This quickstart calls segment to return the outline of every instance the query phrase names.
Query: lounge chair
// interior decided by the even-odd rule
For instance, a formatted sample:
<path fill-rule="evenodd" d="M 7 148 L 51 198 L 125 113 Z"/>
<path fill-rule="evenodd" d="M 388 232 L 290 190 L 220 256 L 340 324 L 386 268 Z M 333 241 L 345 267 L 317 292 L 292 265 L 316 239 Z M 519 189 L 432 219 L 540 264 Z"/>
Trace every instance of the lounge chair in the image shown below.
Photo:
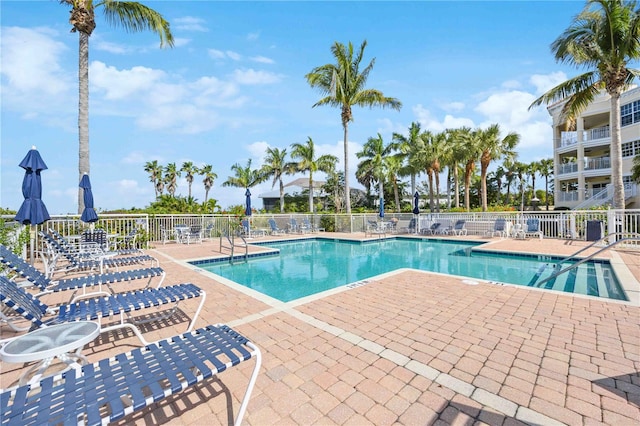
<path fill-rule="evenodd" d="M 539 239 L 543 239 L 543 234 L 540 228 L 540 220 L 537 218 L 528 218 L 526 222 L 526 227 L 524 230 L 524 234 L 525 238 L 530 236 L 535 237 L 536 235 Z"/>
<path fill-rule="evenodd" d="M 423 234 L 427 234 L 434 235 L 440 231 L 441 227 L 441 223 L 439 222 L 434 222 L 427 228 L 422 229 L 421 231 Z"/>
<path fill-rule="evenodd" d="M 467 230 L 465 226 L 466 222 L 466 221 L 461 219 L 456 221 L 454 225 L 448 232 L 449 233 L 458 236 L 467 235 Z"/>
<path fill-rule="evenodd" d="M 13 271 L 39 288 L 41 294 L 44 293 L 83 289 L 82 298 L 89 295 L 110 294 L 102 290 L 102 284 L 106 285 L 113 294 L 114 292 L 109 284 L 120 282 L 130 281 L 147 278 L 148 282 L 145 288 L 149 288 L 154 277 L 161 277 L 155 288 L 160 287 L 165 277 L 165 273 L 160 267 L 130 270 L 112 273 L 91 275 L 66 279 L 56 280 L 52 280 L 0 243 L 0 262 Z M 97 287 L 97 289 L 87 294 L 87 289 Z M 75 293 L 69 301 L 74 301 Z"/>
<path fill-rule="evenodd" d="M 307 229 L 311 231 L 309 232 L 316 233 L 320 231 L 325 231 L 325 228 L 319 228 L 313 224 L 311 222 L 308 218 L 304 218 L 303 221 L 303 226 Z"/>
<path fill-rule="evenodd" d="M 58 424 L 105 424 L 115 421 L 226 370 L 252 358 L 256 360 L 247 388 L 235 420 L 236 425 L 241 425 L 261 364 L 261 352 L 252 342 L 225 325 L 211 325 L 181 335 L 149 344 L 144 347 L 87 365 L 78 370 L 44 378 L 37 383 L 10 388 L 0 392 L 0 410 L 3 424 L 13 425 Z"/>
<path fill-rule="evenodd" d="M 411 218 L 406 228 L 406 232 L 409 233 L 416 233 L 417 231 L 417 222 L 416 218 Z"/>
<path fill-rule="evenodd" d="M 270 218 L 268 221 L 270 227 L 271 233 L 271 235 L 283 235 L 285 232 L 281 229 L 278 226 L 275 220 L 276 219 Z"/>
<path fill-rule="evenodd" d="M 71 251 L 63 246 L 50 235 L 40 232 L 40 235 L 46 243 L 48 249 L 46 255 L 42 257 L 46 268 L 46 275 L 50 278 L 58 271 L 68 272 L 73 271 L 99 270 L 103 272 L 105 268 L 117 268 L 120 266 L 140 264 L 144 262 L 150 262 L 151 267 L 159 265 L 159 261 L 155 258 L 148 255 L 144 255 L 121 257 L 116 257 L 118 253 L 102 252 L 96 252 L 81 254 Z M 62 256 L 69 262 L 66 265 L 58 267 L 58 262 Z"/>
<path fill-rule="evenodd" d="M 49 307 L 16 283 L 16 282 L 0 275 L 0 301 L 7 307 L 31 322 L 31 327 L 20 327 L 15 324 L 16 320 L 15 316 L 8 316 L 4 309 L 0 313 L 0 320 L 7 322 L 10 327 L 18 332 L 29 328 L 33 329 L 66 322 L 85 320 L 90 321 L 108 318 L 118 315 L 120 319 L 118 323 L 105 327 L 101 327 L 101 332 L 124 328 L 130 328 L 145 346 L 148 343 L 137 326 L 139 324 L 164 319 L 174 314 L 180 301 L 197 297 L 201 297 L 201 301 L 191 321 L 187 331 L 191 331 L 205 301 L 206 293 L 194 284 L 180 284 L 152 289 L 138 290 L 90 299 L 85 299 L 64 305 Z M 138 321 L 131 317 L 132 312 L 147 308 L 163 306 L 174 303 L 173 307 L 159 315 L 155 312 L 150 319 Z M 49 319 L 44 318 L 46 314 L 56 315 Z"/>
<path fill-rule="evenodd" d="M 80 255 L 88 255 L 98 253 L 103 254 L 109 252 L 118 255 L 130 255 L 142 253 L 142 250 L 135 248 L 114 248 L 111 250 L 104 249 L 97 243 L 85 240 L 83 243 L 81 238 L 81 242 L 77 247 L 55 230 L 51 228 L 49 230 L 49 234 L 55 238 L 62 247 L 70 252 L 79 254 Z M 106 232 L 101 230 L 105 235 L 106 239 Z"/>
<path fill-rule="evenodd" d="M 495 220 L 493 229 L 485 232 L 485 235 L 489 235 L 492 237 L 496 235 L 496 234 L 500 236 L 501 237 L 507 237 L 507 224 L 505 219 L 503 218 L 499 218 Z"/>

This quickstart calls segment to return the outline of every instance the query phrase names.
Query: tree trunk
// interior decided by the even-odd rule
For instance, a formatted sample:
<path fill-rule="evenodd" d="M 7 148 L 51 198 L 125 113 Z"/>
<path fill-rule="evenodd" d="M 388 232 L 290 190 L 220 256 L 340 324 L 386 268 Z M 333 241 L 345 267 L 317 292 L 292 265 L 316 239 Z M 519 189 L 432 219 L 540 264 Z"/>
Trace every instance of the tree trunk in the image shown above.
<path fill-rule="evenodd" d="M 459 186 L 459 179 L 458 164 L 454 162 L 453 168 L 454 190 L 455 203 L 455 207 L 458 208 L 460 207 Z"/>
<path fill-rule="evenodd" d="M 279 181 L 280 197 L 280 212 L 283 213 L 284 213 L 284 208 L 285 204 L 284 199 L 284 185 L 282 180 L 280 177 Z"/>
<path fill-rule="evenodd" d="M 396 210 L 399 214 L 401 211 L 400 200 L 398 188 L 397 181 L 395 178 L 393 182 L 394 193 L 396 205 Z"/>
<path fill-rule="evenodd" d="M 616 92 L 610 93 L 611 97 L 611 111 L 610 115 L 611 141 L 611 178 L 614 192 L 612 204 L 614 209 L 625 209 L 625 200 L 624 187 L 622 173 L 621 131 L 620 126 L 620 94 Z"/>
<path fill-rule="evenodd" d="M 344 181 L 345 195 L 346 213 L 349 214 L 351 213 L 351 203 L 350 196 L 349 179 L 348 156 L 348 123 L 343 120 L 344 138 Z"/>
<path fill-rule="evenodd" d="M 546 210 L 549 211 L 549 200 L 548 181 L 548 176 L 549 175 L 545 176 L 545 198 Z"/>
<path fill-rule="evenodd" d="M 434 184 L 433 179 L 433 171 L 429 169 L 427 171 L 429 183 L 429 190 L 430 208 L 430 212 L 434 212 L 434 192 L 433 188 Z"/>
<path fill-rule="evenodd" d="M 79 30 L 79 111 L 78 118 L 79 140 L 79 182 L 84 174 L 89 174 L 90 170 L 89 151 L 89 77 L 88 73 L 89 51 L 89 35 Z M 84 209 L 83 190 L 78 187 L 78 213 L 81 214 Z"/>
<path fill-rule="evenodd" d="M 439 173 L 435 173 L 435 179 L 436 199 L 436 212 L 440 213 L 440 198 L 439 183 L 440 185 Z"/>
<path fill-rule="evenodd" d="M 482 164 L 481 167 L 481 199 L 482 211 L 485 212 L 487 211 L 487 180 L 486 182 L 487 174 L 487 168 L 486 166 Z"/>
<path fill-rule="evenodd" d="M 312 173 L 310 170 L 309 183 L 309 211 L 312 215 L 314 211 L 313 198 L 313 182 Z"/>

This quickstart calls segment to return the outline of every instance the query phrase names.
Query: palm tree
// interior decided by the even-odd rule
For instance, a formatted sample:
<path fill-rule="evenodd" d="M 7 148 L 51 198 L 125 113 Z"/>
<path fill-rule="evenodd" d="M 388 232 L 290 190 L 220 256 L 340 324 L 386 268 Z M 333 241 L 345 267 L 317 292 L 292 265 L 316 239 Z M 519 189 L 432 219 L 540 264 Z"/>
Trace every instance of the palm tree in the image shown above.
<path fill-rule="evenodd" d="M 535 196 L 535 185 L 536 175 L 538 174 L 540 166 L 538 161 L 532 161 L 531 163 L 527 165 L 527 173 L 530 177 L 531 175 L 532 183 L 532 198 L 536 197 Z"/>
<path fill-rule="evenodd" d="M 494 174 L 497 190 L 498 194 L 497 195 L 497 202 L 498 204 L 502 204 L 502 199 L 501 201 L 502 193 L 501 194 L 503 182 L 502 179 L 505 177 L 506 173 L 505 169 L 501 166 L 498 166 L 495 171 Z"/>
<path fill-rule="evenodd" d="M 167 186 L 167 190 L 169 194 L 173 197 L 175 197 L 175 192 L 177 188 L 177 179 L 181 174 L 177 168 L 176 163 L 169 163 L 165 168 L 165 173 L 164 182 Z"/>
<path fill-rule="evenodd" d="M 525 193 L 526 175 L 529 168 L 527 164 L 518 161 L 514 161 L 513 166 L 514 174 L 518 177 L 520 185 L 520 195 L 521 199 L 520 204 L 520 211 L 524 211 L 525 199 Z"/>
<path fill-rule="evenodd" d="M 244 167 L 237 163 L 231 166 L 231 170 L 235 173 L 235 176 L 230 177 L 221 185 L 227 187 L 235 187 L 248 189 L 266 180 L 260 170 L 255 170 L 251 168 L 252 159 L 249 159 Z"/>
<path fill-rule="evenodd" d="M 266 153 L 265 162 L 262 167 L 262 172 L 266 178 L 273 177 L 272 185 L 272 189 L 276 183 L 279 183 L 280 204 L 280 212 L 283 213 L 285 204 L 284 199 L 284 184 L 282 178 L 284 174 L 290 174 L 293 170 L 293 164 L 286 162 L 287 150 L 285 149 L 281 150 L 277 148 L 268 147 Z"/>
<path fill-rule="evenodd" d="M 402 191 L 400 190 L 402 185 L 404 191 L 404 186 L 399 183 L 398 178 L 398 174 L 402 166 L 402 155 L 392 155 L 385 158 L 385 164 L 386 173 L 385 180 L 390 182 L 393 188 L 396 207 L 396 210 L 399 214 L 401 211 L 401 205 L 400 194 Z"/>
<path fill-rule="evenodd" d="M 59 0 L 62 4 L 71 7 L 69 22 L 72 26 L 72 32 L 78 32 L 79 36 L 79 113 L 78 117 L 79 137 L 79 178 L 90 171 L 89 152 L 89 78 L 88 74 L 89 64 L 89 38 L 96 27 L 95 16 L 95 9 L 101 7 L 107 22 L 116 26 L 122 26 L 127 32 L 152 31 L 160 36 L 160 47 L 173 46 L 174 42 L 169 23 L 156 11 L 135 1 L 103 0 Z M 78 214 L 84 210 L 83 192 L 80 188 L 78 194 Z"/>
<path fill-rule="evenodd" d="M 557 61 L 591 69 L 590 70 L 566 81 L 553 88 L 534 101 L 530 107 L 553 103 L 566 98 L 562 112 L 569 118 L 575 117 L 592 102 L 597 94 L 604 89 L 610 96 L 611 109 L 610 113 L 612 174 L 611 178 L 614 190 L 613 209 L 625 209 L 624 187 L 622 176 L 622 161 L 620 123 L 620 94 L 629 87 L 635 78 L 640 76 L 640 70 L 627 67 L 628 63 L 640 59 L 640 8 L 636 9 L 636 1 L 608 0 L 589 0 L 584 9 L 574 20 L 572 24 L 550 45 Z"/>
<path fill-rule="evenodd" d="M 154 184 L 155 198 L 157 199 L 159 195 L 157 182 L 162 179 L 163 167 L 159 164 L 157 160 L 153 160 L 153 161 L 145 163 L 144 170 L 149 173 L 150 181 Z"/>
<path fill-rule="evenodd" d="M 449 129 L 445 131 L 447 135 L 445 147 L 443 155 L 445 162 L 452 171 L 454 184 L 454 189 L 455 207 L 460 208 L 459 182 L 460 184 L 459 173 L 459 166 L 466 163 L 466 155 L 467 145 L 471 138 L 471 129 L 468 127 L 463 127 L 458 129 Z"/>
<path fill-rule="evenodd" d="M 192 193 L 191 191 L 192 183 L 194 178 L 194 174 L 198 173 L 198 170 L 196 166 L 194 166 L 193 162 L 188 161 L 183 163 L 181 168 L 180 171 L 185 173 L 185 178 L 188 184 L 188 197 L 190 198 Z"/>
<path fill-rule="evenodd" d="M 493 124 L 486 129 L 478 131 L 478 141 L 481 152 L 480 158 L 481 174 L 481 196 L 482 212 L 487 211 L 487 172 L 491 161 L 501 158 L 510 159 L 515 158 L 516 154 L 514 150 L 515 146 L 519 143 L 520 136 L 513 132 L 506 135 L 504 138 L 500 139 L 500 129 L 498 124 Z"/>
<path fill-rule="evenodd" d="M 335 168 L 335 165 L 338 160 L 336 156 L 326 154 L 316 158 L 315 146 L 311 137 L 308 137 L 307 142 L 303 144 L 301 143 L 295 143 L 291 145 L 291 159 L 298 160 L 295 164 L 296 170 L 304 173 L 308 171 L 309 173 L 309 209 L 310 213 L 314 213 L 313 196 L 314 191 L 313 182 L 313 173 L 317 171 L 328 172 Z"/>
<path fill-rule="evenodd" d="M 379 90 L 365 88 L 366 82 L 375 62 L 375 58 L 360 72 L 360 66 L 367 44 L 366 39 L 361 45 L 359 51 L 354 55 L 354 49 L 351 42 L 346 46 L 336 41 L 331 49 L 333 55 L 336 60 L 336 64 L 327 64 L 315 68 L 305 76 L 311 87 L 316 88 L 325 96 L 312 106 L 330 105 L 341 109 L 341 122 L 343 127 L 344 145 L 344 171 L 346 206 L 346 213 L 351 213 L 351 206 L 349 182 L 348 147 L 348 128 L 349 122 L 353 121 L 352 106 L 358 106 L 371 108 L 378 106 L 383 108 L 388 107 L 398 110 L 402 107 L 401 102 L 395 98 L 387 97 Z"/>
<path fill-rule="evenodd" d="M 631 169 L 632 174 L 631 176 L 632 180 L 638 183 L 640 183 L 640 154 L 637 154 L 634 158 L 633 162 L 632 171 Z"/>
<path fill-rule="evenodd" d="M 470 203 L 471 183 L 472 177 L 476 167 L 476 163 L 481 155 L 481 149 L 479 141 L 481 129 L 476 129 L 468 133 L 459 135 L 464 141 L 465 150 L 464 153 L 464 168 L 465 196 L 465 207 L 468 212 L 470 209 Z"/>
<path fill-rule="evenodd" d="M 546 210 L 549 211 L 549 178 L 553 173 L 553 165 L 554 167 L 553 159 L 548 158 L 540 160 L 539 165 L 539 172 L 541 176 L 545 178 L 545 198 Z"/>
<path fill-rule="evenodd" d="M 397 150 L 403 154 L 407 161 L 405 165 L 398 173 L 402 176 L 410 176 L 411 182 L 411 194 L 414 194 L 416 190 L 416 178 L 422 170 L 421 159 L 419 155 L 419 149 L 421 130 L 419 122 L 413 122 L 409 128 L 408 137 L 398 133 L 393 133 L 392 138 L 392 143 L 394 143 Z"/>
<path fill-rule="evenodd" d="M 383 186 L 385 178 L 387 175 L 387 160 L 392 153 L 394 148 L 393 143 L 385 146 L 382 135 L 378 132 L 377 137 L 370 137 L 363 146 L 362 151 L 356 153 L 357 158 L 365 158 L 358 165 L 358 169 L 361 173 L 366 175 L 372 181 L 378 183 L 378 191 L 379 197 L 383 197 L 384 193 Z"/>
<path fill-rule="evenodd" d="M 217 174 L 212 170 L 212 165 L 206 164 L 196 171 L 197 173 L 203 177 L 203 183 L 205 190 L 205 196 L 204 200 L 203 205 L 206 205 L 208 200 L 208 194 L 214 183 L 214 180 L 218 178 Z"/>

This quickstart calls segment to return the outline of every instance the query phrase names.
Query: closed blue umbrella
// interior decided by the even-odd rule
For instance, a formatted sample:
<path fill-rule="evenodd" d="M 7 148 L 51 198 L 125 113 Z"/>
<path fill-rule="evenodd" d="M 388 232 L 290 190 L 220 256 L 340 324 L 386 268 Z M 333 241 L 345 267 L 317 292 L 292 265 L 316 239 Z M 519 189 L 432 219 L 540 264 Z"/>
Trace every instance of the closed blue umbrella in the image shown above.
<path fill-rule="evenodd" d="M 246 216 L 250 216 L 252 215 L 251 204 L 251 194 L 249 189 L 247 187 L 246 193 L 245 191 L 246 201 L 246 205 L 245 214 Z"/>
<path fill-rule="evenodd" d="M 23 224 L 38 225 L 50 219 L 47 209 L 41 198 L 42 194 L 42 188 L 40 171 L 48 169 L 34 145 L 19 165 L 19 166 L 26 170 L 22 185 L 22 191 L 24 200 L 18 212 L 15 217 L 15 220 Z"/>
<path fill-rule="evenodd" d="M 90 180 L 89 175 L 85 173 L 82 178 L 78 186 L 83 189 L 83 193 L 84 209 L 81 215 L 81 221 L 88 223 L 95 222 L 98 220 L 98 216 L 95 210 L 94 206 L 94 202 Z"/>
<path fill-rule="evenodd" d="M 414 197 L 413 208 L 413 214 L 417 215 L 420 213 L 419 208 L 419 193 L 416 191 L 414 194 L 413 199 Z"/>
<path fill-rule="evenodd" d="M 380 218 L 384 218 L 384 198 L 382 197 L 380 197 L 379 202 L 379 216 Z"/>
<path fill-rule="evenodd" d="M 246 205 L 245 214 L 246 216 L 250 216 L 252 215 L 251 202 L 251 194 L 249 188 L 247 188 L 245 193 L 246 199 Z M 250 236 L 250 220 L 247 220 L 247 235 Z"/>

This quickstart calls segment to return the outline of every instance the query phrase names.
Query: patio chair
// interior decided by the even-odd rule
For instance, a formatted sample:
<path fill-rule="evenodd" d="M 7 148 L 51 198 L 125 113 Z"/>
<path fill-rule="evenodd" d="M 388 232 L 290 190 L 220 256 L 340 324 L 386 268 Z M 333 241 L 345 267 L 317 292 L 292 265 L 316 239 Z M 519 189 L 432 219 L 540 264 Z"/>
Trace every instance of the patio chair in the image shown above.
<path fill-rule="evenodd" d="M 467 235 L 466 222 L 466 221 L 461 219 L 456 221 L 454 225 L 448 232 L 449 233 L 458 236 Z"/>
<path fill-rule="evenodd" d="M 271 235 L 283 235 L 285 232 L 281 229 L 278 226 L 275 220 L 276 219 L 270 218 L 268 221 L 270 227 L 271 233 Z"/>
<path fill-rule="evenodd" d="M 235 419 L 235 425 L 241 424 L 261 366 L 261 352 L 253 343 L 226 325 L 217 324 L 208 326 L 177 336 L 149 344 L 144 347 L 87 365 L 73 371 L 44 378 L 37 383 L 14 387 L 0 391 L 0 411 L 3 417 L 3 424 L 13 425 L 58 424 L 106 424 L 120 419 L 218 374 L 252 358 L 256 361 L 237 415 Z"/>
<path fill-rule="evenodd" d="M 155 288 L 160 287 L 165 277 L 165 272 L 160 268 L 149 268 L 123 271 L 119 272 L 83 276 L 66 279 L 52 280 L 33 266 L 7 248 L 6 246 L 0 244 L 0 262 L 20 276 L 38 287 L 40 294 L 54 292 L 73 290 L 83 290 L 81 297 L 94 296 L 100 294 L 110 294 L 102 290 L 102 284 L 106 285 L 112 294 L 115 293 L 110 285 L 119 282 L 132 281 L 140 279 L 148 279 L 145 289 L 150 287 L 154 277 L 161 277 Z M 76 300 L 76 292 L 71 296 L 70 303 Z M 87 293 L 87 289 L 97 287 L 97 290 Z"/>
<path fill-rule="evenodd" d="M 526 222 L 526 227 L 524 230 L 524 234 L 525 238 L 531 236 L 536 236 L 540 239 L 543 239 L 543 234 L 540 228 L 540 220 L 537 218 L 528 218 Z"/>
<path fill-rule="evenodd" d="M 149 345 L 137 325 L 149 322 L 158 321 L 172 316 L 177 310 L 180 301 L 197 297 L 201 297 L 201 301 L 186 331 L 191 331 L 206 299 L 206 293 L 194 284 L 180 284 L 153 289 L 149 288 L 90 299 L 85 299 L 53 307 L 49 307 L 16 283 L 16 282 L 0 275 L 0 301 L 4 306 L 27 319 L 31 322 L 30 327 L 21 327 L 15 324 L 17 320 L 15 316 L 10 316 L 3 308 L 0 312 L 0 319 L 16 331 L 45 327 L 49 325 L 82 320 L 92 321 L 119 316 L 119 322 L 105 327 L 101 327 L 101 332 L 105 332 L 125 328 L 130 328 L 144 345 Z M 173 304 L 168 310 L 153 314 L 147 319 L 137 320 L 130 316 L 132 312 L 144 309 L 163 306 Z M 56 315 L 48 319 L 43 318 L 47 315 Z"/>
<path fill-rule="evenodd" d="M 366 227 L 365 232 L 365 237 L 370 236 L 376 235 L 379 237 L 386 236 L 387 230 L 386 224 L 384 222 L 380 222 L 373 220 L 369 220 Z"/>
<path fill-rule="evenodd" d="M 406 228 L 405 229 L 407 233 L 416 233 L 417 229 L 417 222 L 416 218 L 411 218 Z"/>
<path fill-rule="evenodd" d="M 320 228 L 311 223 L 311 222 L 308 218 L 304 218 L 303 221 L 303 226 L 307 229 L 311 231 L 309 232 L 316 233 L 320 231 L 325 231 L 325 228 Z"/>
<path fill-rule="evenodd" d="M 491 230 L 487 230 L 484 235 L 489 235 L 492 237 L 496 235 L 496 234 L 500 236 L 501 237 L 507 237 L 507 232 L 508 234 L 506 220 L 503 218 L 497 218 L 494 223 L 493 229 Z"/>

